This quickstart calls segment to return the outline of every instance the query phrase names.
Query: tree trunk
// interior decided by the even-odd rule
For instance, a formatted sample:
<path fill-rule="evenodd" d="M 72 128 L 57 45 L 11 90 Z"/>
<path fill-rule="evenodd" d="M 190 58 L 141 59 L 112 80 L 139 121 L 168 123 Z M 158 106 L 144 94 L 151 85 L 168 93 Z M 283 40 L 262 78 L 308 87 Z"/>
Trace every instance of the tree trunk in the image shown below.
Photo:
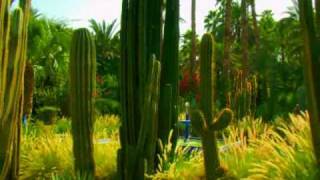
<path fill-rule="evenodd" d="M 316 25 L 318 32 L 317 30 L 318 36 L 319 38 L 320 36 L 320 0 L 315 0 L 315 4 L 316 8 L 315 6 L 316 12 Z"/>
<path fill-rule="evenodd" d="M 33 104 L 33 100 L 34 82 L 34 72 L 33 67 L 30 61 L 27 61 L 24 76 L 25 79 L 24 84 L 24 109 L 23 115 L 27 117 L 25 118 L 29 118 L 31 116 Z"/>
<path fill-rule="evenodd" d="M 246 0 L 241 0 L 241 30 L 242 28 L 241 35 L 241 43 L 242 55 L 243 67 L 244 79 L 246 79 L 249 72 L 248 71 L 249 60 L 248 59 L 248 25 L 247 8 L 247 4 Z"/>
<path fill-rule="evenodd" d="M 226 0 L 225 9 L 225 20 L 224 39 L 224 53 L 223 72 L 224 82 L 226 82 L 226 97 L 227 101 L 226 103 L 227 107 L 229 107 L 231 102 L 229 102 L 229 97 L 231 89 L 231 67 L 230 69 L 231 62 L 230 55 L 231 55 L 232 35 L 231 27 L 232 19 L 232 0 Z"/>
<path fill-rule="evenodd" d="M 194 0 L 192 0 L 191 16 L 191 20 L 192 38 L 191 44 L 192 42 L 192 48 L 190 62 L 190 81 L 192 84 L 192 79 L 194 72 L 195 63 L 196 57 L 196 1 Z"/>
<path fill-rule="evenodd" d="M 251 0 L 250 5 L 251 5 L 251 9 L 253 24 L 254 36 L 256 48 L 256 51 L 258 51 L 260 47 L 260 43 L 259 30 L 257 21 L 257 17 L 255 4 L 255 0 Z"/>

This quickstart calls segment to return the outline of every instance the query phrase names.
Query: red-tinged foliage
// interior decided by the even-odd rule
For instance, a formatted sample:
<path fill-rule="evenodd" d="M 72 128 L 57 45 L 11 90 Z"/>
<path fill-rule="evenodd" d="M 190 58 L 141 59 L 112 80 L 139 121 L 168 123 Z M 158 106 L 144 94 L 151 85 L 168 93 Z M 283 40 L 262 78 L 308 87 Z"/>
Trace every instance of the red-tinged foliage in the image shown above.
<path fill-rule="evenodd" d="M 196 98 L 197 102 L 198 101 L 200 96 L 199 93 L 200 78 L 199 73 L 195 72 L 190 80 L 190 73 L 187 71 L 186 70 L 183 74 L 183 77 L 181 81 L 180 82 L 179 88 L 180 90 L 180 94 L 183 96 L 190 95 L 194 95 L 192 96 Z"/>

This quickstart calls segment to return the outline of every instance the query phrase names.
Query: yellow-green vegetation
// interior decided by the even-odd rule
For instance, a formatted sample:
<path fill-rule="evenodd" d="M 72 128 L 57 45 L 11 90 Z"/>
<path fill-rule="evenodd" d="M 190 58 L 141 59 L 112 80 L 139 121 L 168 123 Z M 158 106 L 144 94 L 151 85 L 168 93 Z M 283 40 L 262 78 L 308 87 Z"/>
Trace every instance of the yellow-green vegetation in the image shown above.
<path fill-rule="evenodd" d="M 317 172 L 312 147 L 309 123 L 309 116 L 306 112 L 300 115 L 289 115 L 289 118 L 277 118 L 274 123 L 270 124 L 263 123 L 261 119 L 246 118 L 239 122 L 233 124 L 217 136 L 221 141 L 219 145 L 221 165 L 226 172 L 226 175 L 231 177 L 253 179 L 288 179 L 292 180 L 297 179 L 314 179 Z M 70 131 L 70 122 L 66 119 L 62 119 L 52 126 L 46 126 L 42 124 L 37 124 L 29 128 L 28 132 L 24 132 L 22 141 L 21 170 L 21 179 L 68 179 L 75 177 L 73 169 L 72 150 L 72 141 Z M 96 163 L 96 175 L 100 178 L 111 179 L 115 178 L 117 153 L 119 146 L 118 134 L 119 120 L 117 116 L 108 115 L 103 117 L 97 117 L 95 124 L 94 140 L 95 150 L 94 155 Z M 203 156 L 201 151 L 188 152 L 187 148 L 178 147 L 175 151 L 177 155 L 173 161 L 169 160 L 172 144 L 162 147 L 163 151 L 157 173 L 149 177 L 156 179 L 204 179 L 205 175 L 203 164 Z"/>
<path fill-rule="evenodd" d="M 62 119 L 55 124 L 57 125 L 48 126 L 38 123 L 26 129 L 22 137 L 21 158 L 21 179 L 50 179 L 54 177 L 57 177 L 61 179 L 69 179 L 75 176 L 74 171 L 72 147 L 72 137 L 70 132 L 71 126 L 70 120 Z M 117 151 L 119 147 L 118 135 L 119 121 L 118 117 L 110 115 L 106 116 L 98 117 L 95 123 L 94 144 L 95 146 L 94 155 L 96 166 L 96 175 L 99 177 L 103 177 L 109 179 L 116 175 L 116 161 Z"/>
<path fill-rule="evenodd" d="M 259 119 L 252 119 L 248 118 L 238 124 L 228 127 L 222 134 L 224 145 L 220 146 L 220 158 L 222 166 L 227 172 L 227 176 L 235 178 L 258 179 L 314 179 L 317 172 L 315 161 L 312 149 L 311 137 L 309 125 L 309 117 L 307 113 L 300 115 L 292 115 L 287 119 L 279 118 L 272 124 L 265 124 Z M 185 157 L 183 149 L 179 148 L 175 151 L 179 154 L 177 158 L 171 165 L 166 164 L 165 169 L 153 176 L 156 179 L 204 179 L 205 175 L 203 164 L 203 158 L 202 153 L 193 153 Z"/>

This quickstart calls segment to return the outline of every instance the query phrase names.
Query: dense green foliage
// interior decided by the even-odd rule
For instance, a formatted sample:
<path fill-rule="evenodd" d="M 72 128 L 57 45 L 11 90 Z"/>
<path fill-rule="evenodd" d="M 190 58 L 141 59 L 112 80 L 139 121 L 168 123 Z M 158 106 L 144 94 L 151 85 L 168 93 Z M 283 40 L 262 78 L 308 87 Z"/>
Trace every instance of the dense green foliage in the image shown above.
<path fill-rule="evenodd" d="M 65 23 L 50 19 L 47 18 L 40 14 L 36 10 L 32 10 L 28 33 L 29 37 L 28 42 L 28 60 L 31 62 L 35 76 L 34 77 L 34 98 L 33 102 L 34 108 L 33 113 L 37 114 L 39 108 L 46 106 L 55 107 L 59 109 L 63 115 L 69 115 L 69 107 L 68 84 L 69 80 L 68 75 L 68 65 L 69 49 L 71 41 L 72 30 L 67 27 Z"/>
<path fill-rule="evenodd" d="M 96 108 L 99 113 L 104 114 L 118 114 L 120 110 L 120 106 L 119 101 L 120 101 L 119 94 L 119 80 L 120 46 L 120 34 L 117 30 L 117 22 L 115 21 L 107 25 L 105 21 L 103 21 L 100 23 L 92 19 L 90 22 L 90 26 L 93 31 L 95 38 L 95 42 L 97 53 L 96 52 L 97 58 L 97 91 Z"/>
<path fill-rule="evenodd" d="M 259 14 L 258 26 L 259 30 L 259 40 L 260 48 L 257 50 L 254 36 L 253 17 L 249 14 L 249 35 L 248 39 L 249 45 L 249 70 L 250 76 L 257 78 L 257 97 L 253 97 L 253 101 L 256 105 L 249 110 L 253 112 L 255 116 L 261 116 L 268 121 L 279 115 L 283 115 L 294 110 L 297 105 L 302 109 L 306 108 L 304 81 L 301 62 L 302 44 L 302 39 L 299 26 L 299 19 L 297 7 L 288 8 L 287 16 L 279 20 L 275 20 L 271 11 L 265 11 Z M 225 0 L 217 3 L 216 8 L 209 13 L 205 20 L 205 28 L 214 35 L 216 43 L 215 45 L 216 49 L 217 67 L 218 74 L 217 78 L 218 86 L 218 107 L 222 108 L 226 104 L 225 91 L 225 82 L 223 78 L 220 74 L 223 72 L 223 62 L 224 32 L 225 23 L 224 19 L 225 13 Z M 238 1 L 233 1 L 232 6 L 231 41 L 232 45 L 230 57 L 231 62 L 230 66 L 232 74 L 232 97 L 236 96 L 238 87 L 235 82 L 241 80 L 236 78 L 242 66 L 241 35 L 241 9 Z"/>

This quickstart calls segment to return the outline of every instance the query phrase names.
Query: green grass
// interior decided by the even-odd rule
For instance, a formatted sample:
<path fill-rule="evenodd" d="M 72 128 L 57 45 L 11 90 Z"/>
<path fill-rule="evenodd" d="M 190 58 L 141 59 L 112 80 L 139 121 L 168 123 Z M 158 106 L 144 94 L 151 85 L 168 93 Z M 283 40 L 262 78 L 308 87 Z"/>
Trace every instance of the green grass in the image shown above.
<path fill-rule="evenodd" d="M 247 118 L 227 128 L 223 133 L 219 135 L 223 140 L 219 146 L 227 148 L 220 152 L 220 156 L 223 168 L 227 170 L 229 175 L 237 178 L 252 179 L 273 179 L 310 180 L 315 179 L 316 169 L 314 156 L 312 152 L 312 148 L 308 114 L 301 115 L 290 115 L 289 119 L 277 118 L 273 124 L 265 124 L 259 119 L 255 119 Z M 73 170 L 72 147 L 72 139 L 70 133 L 70 122 L 66 119 L 61 119 L 54 125 L 48 126 L 38 123 L 25 130 L 22 140 L 21 153 L 21 179 L 76 179 Z M 118 134 L 119 120 L 117 116 L 105 116 L 97 118 L 95 125 L 95 131 L 94 135 L 95 149 L 96 173 L 97 177 L 107 179 L 113 179 L 116 174 L 116 157 L 119 146 Z M 201 151 L 188 154 L 187 149 L 180 146 L 175 150 L 176 156 L 173 162 L 169 160 L 169 153 L 172 148 L 170 144 L 163 148 L 159 170 L 155 175 L 149 176 L 155 179 L 204 179 L 203 156 Z M 201 146 L 199 141 L 187 142 L 187 145 Z M 111 141 L 106 144 L 99 144 L 99 139 L 108 139 Z M 186 145 L 182 140 L 178 143 Z"/>

